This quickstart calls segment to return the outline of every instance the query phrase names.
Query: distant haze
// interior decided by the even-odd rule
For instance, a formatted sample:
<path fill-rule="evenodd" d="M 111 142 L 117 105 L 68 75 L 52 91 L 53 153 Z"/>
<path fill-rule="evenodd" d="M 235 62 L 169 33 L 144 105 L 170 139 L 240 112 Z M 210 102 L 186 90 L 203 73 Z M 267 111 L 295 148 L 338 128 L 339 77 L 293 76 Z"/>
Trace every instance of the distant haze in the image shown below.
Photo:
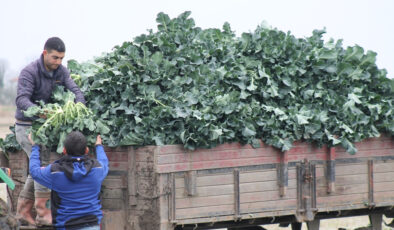
<path fill-rule="evenodd" d="M 59 36 L 65 41 L 67 50 L 64 64 L 69 59 L 84 61 L 100 55 L 104 52 L 109 52 L 114 46 L 130 40 L 150 29 L 156 30 L 156 15 L 160 12 L 168 13 L 170 17 L 175 17 L 186 11 L 192 11 L 191 17 L 196 21 L 196 26 L 204 28 L 221 28 L 224 22 L 229 22 L 232 29 L 239 35 L 243 32 L 253 31 L 260 24 L 265 21 L 271 26 L 300 37 L 310 36 L 313 30 L 326 28 L 327 32 L 326 38 L 343 39 L 345 46 L 358 44 L 366 50 L 371 50 L 378 53 L 377 60 L 378 67 L 387 69 L 389 77 L 394 77 L 394 0 L 333 0 L 329 1 L 317 0 L 207 0 L 177 0 L 157 1 L 149 0 L 143 1 L 121 0 L 104 1 L 96 0 L 34 0 L 9 0 L 0 2 L 0 59 L 6 59 L 9 64 L 9 71 L 18 72 L 22 67 L 38 57 L 42 51 L 45 40 L 52 36 Z"/>

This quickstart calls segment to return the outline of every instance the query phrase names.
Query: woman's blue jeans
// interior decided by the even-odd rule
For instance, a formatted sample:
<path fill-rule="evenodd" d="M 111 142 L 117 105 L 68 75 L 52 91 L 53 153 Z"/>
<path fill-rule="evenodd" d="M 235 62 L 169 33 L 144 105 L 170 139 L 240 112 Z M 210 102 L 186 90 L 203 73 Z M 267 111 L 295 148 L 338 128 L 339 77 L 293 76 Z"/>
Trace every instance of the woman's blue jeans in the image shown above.
<path fill-rule="evenodd" d="M 98 225 L 94 226 L 92 226 L 84 227 L 80 228 L 79 230 L 100 230 L 100 226 Z"/>

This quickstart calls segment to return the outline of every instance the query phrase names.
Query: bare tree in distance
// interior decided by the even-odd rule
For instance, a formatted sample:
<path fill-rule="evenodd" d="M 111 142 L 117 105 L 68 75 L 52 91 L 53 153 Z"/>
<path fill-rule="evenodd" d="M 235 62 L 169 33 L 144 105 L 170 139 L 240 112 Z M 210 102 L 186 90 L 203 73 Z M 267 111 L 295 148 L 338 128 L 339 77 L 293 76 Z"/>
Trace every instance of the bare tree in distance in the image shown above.
<path fill-rule="evenodd" d="M 17 72 L 10 68 L 8 60 L 4 59 L 0 59 L 0 105 L 14 105 L 15 103 L 16 94 L 17 78 Z"/>
<path fill-rule="evenodd" d="M 6 71 L 8 67 L 8 63 L 7 60 L 3 59 L 0 59 L 0 88 L 4 88 L 4 80 Z"/>

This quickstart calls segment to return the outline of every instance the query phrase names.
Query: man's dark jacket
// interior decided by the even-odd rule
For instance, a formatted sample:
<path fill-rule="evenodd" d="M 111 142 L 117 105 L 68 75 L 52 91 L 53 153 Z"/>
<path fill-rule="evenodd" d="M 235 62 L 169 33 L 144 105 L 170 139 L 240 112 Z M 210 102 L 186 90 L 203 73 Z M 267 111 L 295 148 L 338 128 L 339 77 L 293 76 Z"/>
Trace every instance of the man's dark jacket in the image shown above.
<path fill-rule="evenodd" d="M 54 89 L 56 85 L 61 85 L 73 92 L 76 96 L 76 102 L 86 103 L 83 94 L 79 88 L 71 78 L 69 70 L 61 64 L 53 73 L 53 76 L 50 76 L 49 72 L 45 69 L 43 61 L 43 54 L 41 57 L 24 68 L 21 72 L 18 80 L 18 84 L 16 102 L 17 107 L 15 117 L 17 120 L 26 121 L 30 121 L 33 119 L 24 116 L 23 112 L 32 106 L 38 105 L 38 102 L 42 100 L 45 103 L 49 103 Z"/>

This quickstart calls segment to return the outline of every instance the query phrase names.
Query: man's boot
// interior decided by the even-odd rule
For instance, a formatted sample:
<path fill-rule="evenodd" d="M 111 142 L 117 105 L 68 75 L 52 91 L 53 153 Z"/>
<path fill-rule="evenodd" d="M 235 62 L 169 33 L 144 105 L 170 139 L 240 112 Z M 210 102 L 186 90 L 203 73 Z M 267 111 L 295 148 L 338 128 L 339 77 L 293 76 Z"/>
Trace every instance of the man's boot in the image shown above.
<path fill-rule="evenodd" d="M 36 225 L 39 226 L 45 226 L 52 225 L 52 218 L 50 206 L 49 200 L 50 202 L 50 192 L 35 192 L 35 208 L 37 213 L 36 220 Z"/>
<path fill-rule="evenodd" d="M 32 215 L 32 209 L 34 204 L 34 200 L 22 197 L 20 197 L 18 198 L 17 207 L 16 218 L 18 219 L 22 226 L 23 225 L 35 225 L 35 222 Z"/>

